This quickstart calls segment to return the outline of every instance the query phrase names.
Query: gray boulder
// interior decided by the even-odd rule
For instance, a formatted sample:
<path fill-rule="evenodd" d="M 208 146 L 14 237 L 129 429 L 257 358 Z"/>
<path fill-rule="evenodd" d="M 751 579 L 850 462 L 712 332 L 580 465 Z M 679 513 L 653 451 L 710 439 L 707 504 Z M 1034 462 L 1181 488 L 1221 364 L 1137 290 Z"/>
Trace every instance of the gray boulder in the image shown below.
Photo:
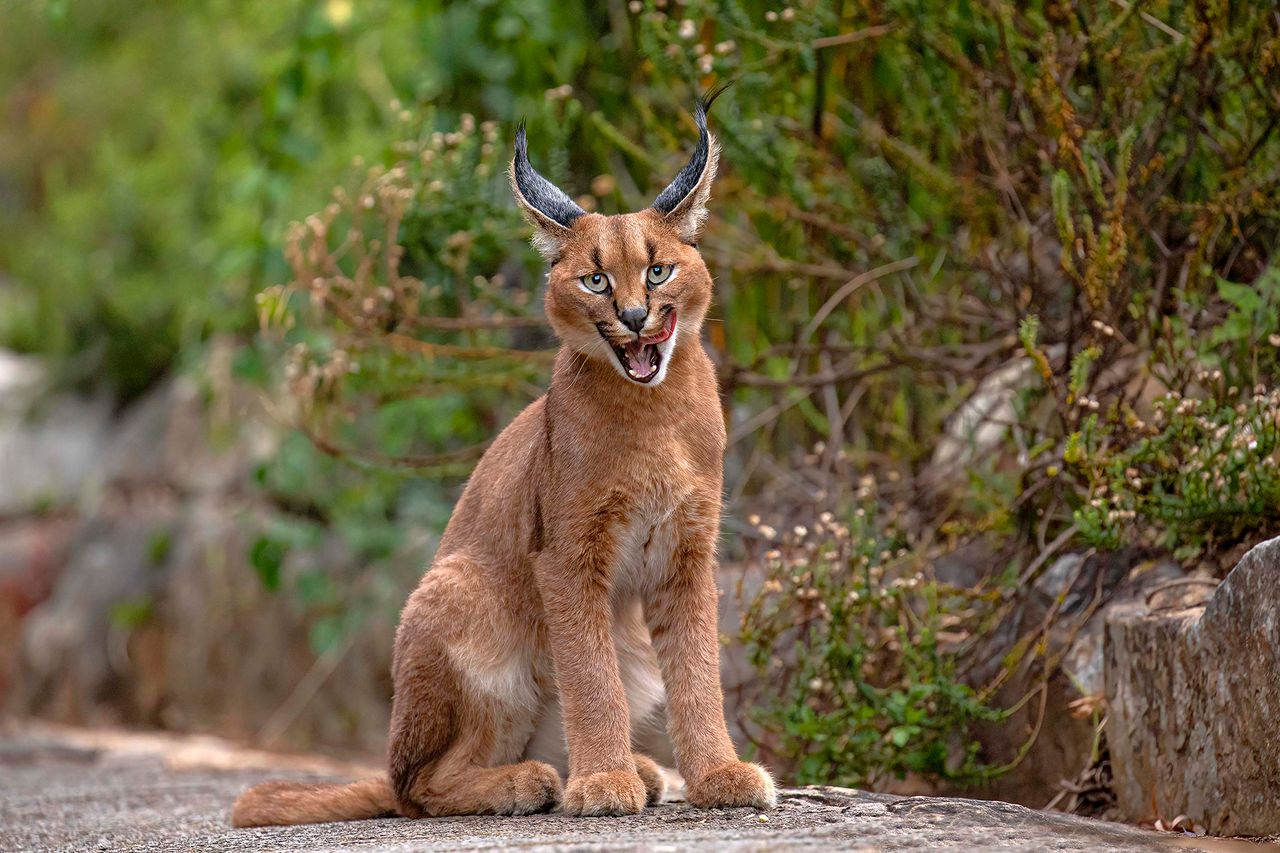
<path fill-rule="evenodd" d="M 1182 814 L 1216 834 L 1261 836 L 1280 833 L 1280 738 L 1276 737 L 1280 710 L 1280 538 L 1272 539 L 1251 549 L 1204 604 L 1176 603 L 1179 592 L 1190 602 L 1205 598 L 1203 590 L 1168 590 L 1176 599 L 1171 608 L 1167 598 L 1156 598 L 1152 606 L 1141 600 L 1112 610 L 1106 619 L 1106 690 L 1110 717 L 1107 729 L 1119 807 L 1131 820 L 1172 819 Z"/>
<path fill-rule="evenodd" d="M 13 516 L 76 502 L 97 466 L 101 446 L 107 440 L 111 413 L 110 400 L 101 395 L 92 399 L 70 394 L 50 394 L 46 373 L 38 360 L 0 349 L 0 517 Z"/>

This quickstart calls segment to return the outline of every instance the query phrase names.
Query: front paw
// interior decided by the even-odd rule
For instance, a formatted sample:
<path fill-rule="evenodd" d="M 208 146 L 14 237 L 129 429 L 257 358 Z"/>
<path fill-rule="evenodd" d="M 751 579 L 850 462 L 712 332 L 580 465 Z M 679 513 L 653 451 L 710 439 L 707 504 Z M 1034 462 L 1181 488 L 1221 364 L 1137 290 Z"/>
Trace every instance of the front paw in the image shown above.
<path fill-rule="evenodd" d="M 745 762 L 736 761 L 713 770 L 695 783 L 689 784 L 686 799 L 692 805 L 699 808 L 735 807 L 753 807 L 759 809 L 771 809 L 776 806 L 777 799 L 774 782 L 768 772 L 761 766 Z"/>
<path fill-rule="evenodd" d="M 571 778 L 566 786 L 561 809 L 568 814 L 582 816 L 595 816 L 637 814 L 641 812 L 646 802 L 646 788 L 639 775 L 632 769 L 592 773 L 588 775 Z"/>

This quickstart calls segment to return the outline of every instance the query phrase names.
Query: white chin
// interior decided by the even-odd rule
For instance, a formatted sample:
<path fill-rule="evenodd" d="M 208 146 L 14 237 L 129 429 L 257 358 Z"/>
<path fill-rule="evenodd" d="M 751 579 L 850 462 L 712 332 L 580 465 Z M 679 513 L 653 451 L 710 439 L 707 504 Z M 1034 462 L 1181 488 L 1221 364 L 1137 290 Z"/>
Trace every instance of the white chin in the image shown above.
<path fill-rule="evenodd" d="M 671 336 L 665 341 L 657 345 L 661 360 L 657 374 L 648 384 L 652 385 L 661 384 L 665 378 L 673 353 L 679 329 L 679 319 L 677 318 L 672 330 Z"/>

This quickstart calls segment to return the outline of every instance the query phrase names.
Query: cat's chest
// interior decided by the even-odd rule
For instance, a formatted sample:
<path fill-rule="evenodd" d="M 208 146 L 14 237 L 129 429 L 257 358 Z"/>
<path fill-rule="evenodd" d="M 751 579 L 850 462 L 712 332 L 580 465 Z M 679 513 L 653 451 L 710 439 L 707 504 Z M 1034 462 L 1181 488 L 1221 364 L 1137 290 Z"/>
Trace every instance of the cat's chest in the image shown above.
<path fill-rule="evenodd" d="M 585 442 L 556 455 L 563 471 L 573 472 L 559 481 L 570 498 L 565 502 L 579 508 L 578 515 L 601 523 L 587 534 L 607 544 L 611 552 L 609 580 L 612 600 L 619 605 L 642 599 L 665 579 L 679 544 L 689 533 L 681 528 L 688 523 L 690 505 L 718 505 L 718 500 L 707 500 L 708 491 L 719 490 L 722 446 L 717 440 L 719 421 L 709 423 L 687 418 L 666 422 L 623 424 L 596 436 L 604 442 Z"/>
<path fill-rule="evenodd" d="M 661 583 L 668 571 L 681 539 L 679 500 L 672 496 L 667 500 L 657 500 L 644 503 L 620 524 L 616 540 L 616 556 L 610 578 L 612 598 L 619 605 L 644 596 Z"/>
<path fill-rule="evenodd" d="M 706 487 L 707 477 L 695 455 L 686 446 L 671 442 L 662 456 L 649 456 L 647 474 L 635 478 L 628 488 L 614 493 L 626 495 L 622 502 L 628 510 L 617 526 L 615 558 L 611 581 L 614 600 L 620 602 L 637 597 L 642 598 L 665 578 L 679 544 L 689 533 L 681 528 L 688 523 L 688 502 Z"/>

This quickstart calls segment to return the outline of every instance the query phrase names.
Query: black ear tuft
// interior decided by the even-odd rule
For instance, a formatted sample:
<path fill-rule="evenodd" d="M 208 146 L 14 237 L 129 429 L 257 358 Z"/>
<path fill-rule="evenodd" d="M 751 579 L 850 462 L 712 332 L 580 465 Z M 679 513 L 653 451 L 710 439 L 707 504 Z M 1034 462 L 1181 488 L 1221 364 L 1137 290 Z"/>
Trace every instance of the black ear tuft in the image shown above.
<path fill-rule="evenodd" d="M 561 227 L 568 228 L 574 220 L 587 213 L 564 192 L 536 171 L 529 162 L 524 120 L 517 126 L 514 156 L 511 168 L 512 181 L 519 201 L 533 213 Z"/>
<path fill-rule="evenodd" d="M 699 141 L 692 158 L 681 170 L 670 184 L 658 195 L 652 206 L 664 214 L 671 214 L 698 186 L 703 177 L 708 158 L 712 156 L 710 135 L 707 126 L 707 115 L 714 102 L 732 83 L 731 81 L 707 91 L 697 100 L 693 114 L 699 131 Z"/>

